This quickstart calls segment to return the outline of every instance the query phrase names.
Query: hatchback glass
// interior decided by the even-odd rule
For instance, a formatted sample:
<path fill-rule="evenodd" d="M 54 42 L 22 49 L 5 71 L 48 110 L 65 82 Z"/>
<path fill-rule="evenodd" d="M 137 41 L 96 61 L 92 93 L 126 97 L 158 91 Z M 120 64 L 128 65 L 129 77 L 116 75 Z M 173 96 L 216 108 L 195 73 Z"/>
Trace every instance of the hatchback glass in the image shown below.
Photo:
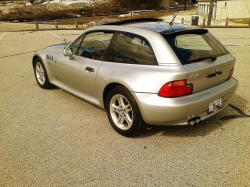
<path fill-rule="evenodd" d="M 183 65 L 192 63 L 200 61 L 207 59 L 211 59 L 215 60 L 218 57 L 224 55 L 228 53 L 226 49 L 209 33 L 205 30 L 199 30 L 197 31 L 191 31 L 193 32 L 188 31 L 177 33 L 172 34 L 164 35 L 164 37 L 180 60 Z"/>

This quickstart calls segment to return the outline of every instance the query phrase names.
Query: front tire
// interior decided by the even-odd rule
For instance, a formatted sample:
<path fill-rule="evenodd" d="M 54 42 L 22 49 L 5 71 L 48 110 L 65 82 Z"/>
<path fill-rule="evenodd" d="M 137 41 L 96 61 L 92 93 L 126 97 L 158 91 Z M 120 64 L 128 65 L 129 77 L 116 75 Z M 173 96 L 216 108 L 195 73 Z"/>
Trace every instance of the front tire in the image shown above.
<path fill-rule="evenodd" d="M 43 63 L 41 59 L 40 58 L 36 58 L 38 59 L 35 59 L 34 64 L 34 72 L 36 80 L 39 86 L 44 89 L 48 89 L 53 87 L 53 86 L 49 81 L 47 73 Z"/>
<path fill-rule="evenodd" d="M 122 87 L 116 87 L 109 93 L 106 102 L 106 107 L 108 118 L 111 124 L 115 131 L 124 136 L 130 137 L 133 136 L 137 135 L 144 127 L 144 122 L 141 115 L 140 110 L 134 98 L 130 92 L 126 88 Z"/>

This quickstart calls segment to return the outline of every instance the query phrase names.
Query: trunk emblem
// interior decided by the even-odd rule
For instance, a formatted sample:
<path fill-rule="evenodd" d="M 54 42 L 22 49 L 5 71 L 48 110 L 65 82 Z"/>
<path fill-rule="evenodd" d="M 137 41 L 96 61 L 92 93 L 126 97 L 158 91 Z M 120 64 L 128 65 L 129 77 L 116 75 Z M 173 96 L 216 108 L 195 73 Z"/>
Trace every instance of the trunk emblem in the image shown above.
<path fill-rule="evenodd" d="M 189 77 L 190 79 L 198 77 L 199 75 L 200 74 L 197 73 L 189 75 Z"/>

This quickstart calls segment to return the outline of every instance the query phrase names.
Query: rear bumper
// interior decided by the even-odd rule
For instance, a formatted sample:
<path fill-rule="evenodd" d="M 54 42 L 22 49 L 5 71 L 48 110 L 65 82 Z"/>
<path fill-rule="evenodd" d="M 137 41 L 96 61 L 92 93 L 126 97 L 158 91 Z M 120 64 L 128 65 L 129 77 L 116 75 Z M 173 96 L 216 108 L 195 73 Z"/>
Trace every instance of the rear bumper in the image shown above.
<path fill-rule="evenodd" d="M 199 116 L 203 120 L 212 116 L 224 109 L 229 103 L 230 98 L 234 95 L 238 85 L 238 81 L 232 77 L 231 79 L 223 83 L 209 89 L 202 91 L 187 96 L 176 98 L 166 98 L 160 97 L 156 94 L 140 93 L 132 93 L 136 100 L 138 104 L 142 114 L 144 120 L 147 124 L 156 125 L 186 125 L 188 120 L 194 117 Z M 217 111 L 208 115 L 207 116 L 207 112 L 210 102 L 216 99 L 221 98 L 219 97 L 223 97 L 223 107 Z"/>

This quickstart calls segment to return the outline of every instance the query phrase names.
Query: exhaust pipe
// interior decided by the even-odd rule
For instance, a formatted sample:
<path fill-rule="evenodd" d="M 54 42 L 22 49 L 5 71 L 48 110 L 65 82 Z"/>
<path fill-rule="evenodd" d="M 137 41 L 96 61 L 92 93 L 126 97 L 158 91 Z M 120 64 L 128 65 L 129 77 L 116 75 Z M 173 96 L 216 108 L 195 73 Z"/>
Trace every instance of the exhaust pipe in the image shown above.
<path fill-rule="evenodd" d="M 199 125 L 201 123 L 201 119 L 200 118 L 196 120 L 197 125 Z"/>
<path fill-rule="evenodd" d="M 191 121 L 187 123 L 191 126 L 196 126 L 197 124 L 197 122 L 195 121 Z"/>
<path fill-rule="evenodd" d="M 188 125 L 193 126 L 193 127 L 199 125 L 201 121 L 201 118 L 199 117 L 193 117 L 195 118 L 191 118 L 188 122 Z"/>

